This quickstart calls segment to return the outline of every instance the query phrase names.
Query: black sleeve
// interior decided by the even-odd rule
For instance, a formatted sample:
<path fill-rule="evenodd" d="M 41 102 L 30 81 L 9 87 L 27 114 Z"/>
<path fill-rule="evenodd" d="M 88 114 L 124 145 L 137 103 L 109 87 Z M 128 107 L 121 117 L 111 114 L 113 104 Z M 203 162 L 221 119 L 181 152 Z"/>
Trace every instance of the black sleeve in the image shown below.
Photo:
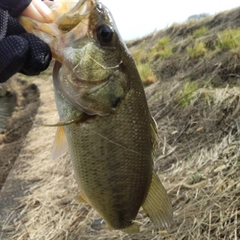
<path fill-rule="evenodd" d="M 16 18 L 9 16 L 8 12 L 3 10 L 0 7 L 0 83 L 6 81 L 17 72 L 20 72 L 26 75 L 32 76 L 33 75 L 37 75 L 48 67 L 51 60 L 51 51 L 49 46 L 32 34 L 26 33 L 24 29 L 17 20 Z"/>
<path fill-rule="evenodd" d="M 10 16 L 11 15 L 13 17 L 18 17 L 25 9 L 31 2 L 31 0 L 0 0 L 0 8 L 4 10 L 7 10 Z"/>

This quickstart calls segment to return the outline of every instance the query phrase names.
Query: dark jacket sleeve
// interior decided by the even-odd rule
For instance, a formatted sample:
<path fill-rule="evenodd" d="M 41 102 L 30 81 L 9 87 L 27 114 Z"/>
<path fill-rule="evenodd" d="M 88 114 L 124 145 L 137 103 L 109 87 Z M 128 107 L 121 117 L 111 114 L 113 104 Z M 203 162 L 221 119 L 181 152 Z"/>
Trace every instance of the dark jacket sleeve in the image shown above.
<path fill-rule="evenodd" d="M 18 17 L 25 9 L 31 2 L 31 0 L 0 0 L 0 8 L 4 10 L 7 10 L 10 16 L 11 15 L 13 17 Z"/>

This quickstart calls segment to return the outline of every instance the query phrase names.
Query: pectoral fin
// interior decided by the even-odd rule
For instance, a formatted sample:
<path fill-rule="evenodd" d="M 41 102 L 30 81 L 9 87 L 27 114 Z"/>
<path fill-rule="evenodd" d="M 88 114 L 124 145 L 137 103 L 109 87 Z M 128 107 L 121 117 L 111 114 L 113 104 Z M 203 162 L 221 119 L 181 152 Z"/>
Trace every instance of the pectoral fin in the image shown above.
<path fill-rule="evenodd" d="M 88 119 L 92 117 L 84 113 L 81 114 L 75 119 L 68 120 L 54 124 L 45 124 L 42 126 L 54 127 L 58 127 L 57 130 L 53 146 L 51 157 L 52 160 L 58 159 L 61 155 L 68 151 L 68 145 L 66 136 L 65 132 L 64 127 L 65 126 L 72 124 L 80 124 L 88 120 Z"/>
<path fill-rule="evenodd" d="M 166 228 L 170 226 L 172 220 L 173 214 L 172 206 L 169 198 L 165 189 L 160 181 L 158 177 L 154 172 L 152 176 L 152 180 L 147 197 L 142 207 L 145 212 L 149 217 L 154 224 L 159 228 Z"/>
<path fill-rule="evenodd" d="M 56 160 L 57 159 L 63 154 L 68 151 L 68 146 L 66 137 L 65 133 L 64 128 L 63 126 L 59 126 L 57 129 L 53 146 L 51 157 L 52 160 Z"/>

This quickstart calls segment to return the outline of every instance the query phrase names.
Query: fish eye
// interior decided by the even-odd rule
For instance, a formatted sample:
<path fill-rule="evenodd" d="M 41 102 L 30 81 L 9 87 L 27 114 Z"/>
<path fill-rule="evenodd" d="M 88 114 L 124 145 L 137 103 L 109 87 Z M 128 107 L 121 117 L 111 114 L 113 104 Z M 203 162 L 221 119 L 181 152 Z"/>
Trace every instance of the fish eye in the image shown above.
<path fill-rule="evenodd" d="M 102 43 L 104 44 L 109 43 L 112 41 L 113 35 L 113 31 L 111 27 L 105 24 L 101 25 L 97 28 L 97 37 L 101 44 Z"/>

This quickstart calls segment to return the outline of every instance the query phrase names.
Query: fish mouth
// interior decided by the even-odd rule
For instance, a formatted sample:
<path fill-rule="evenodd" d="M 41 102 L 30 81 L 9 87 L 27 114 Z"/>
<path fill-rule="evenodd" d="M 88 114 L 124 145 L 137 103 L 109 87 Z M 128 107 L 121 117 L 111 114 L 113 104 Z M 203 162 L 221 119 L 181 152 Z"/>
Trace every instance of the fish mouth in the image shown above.
<path fill-rule="evenodd" d="M 96 0 L 83 0 L 81 1 L 80 1 L 71 9 L 65 13 L 57 17 L 57 18 L 55 21 L 56 25 L 57 25 L 59 30 L 68 32 L 79 24 L 82 20 L 83 19 L 88 17 L 92 10 L 96 5 L 98 1 Z"/>

